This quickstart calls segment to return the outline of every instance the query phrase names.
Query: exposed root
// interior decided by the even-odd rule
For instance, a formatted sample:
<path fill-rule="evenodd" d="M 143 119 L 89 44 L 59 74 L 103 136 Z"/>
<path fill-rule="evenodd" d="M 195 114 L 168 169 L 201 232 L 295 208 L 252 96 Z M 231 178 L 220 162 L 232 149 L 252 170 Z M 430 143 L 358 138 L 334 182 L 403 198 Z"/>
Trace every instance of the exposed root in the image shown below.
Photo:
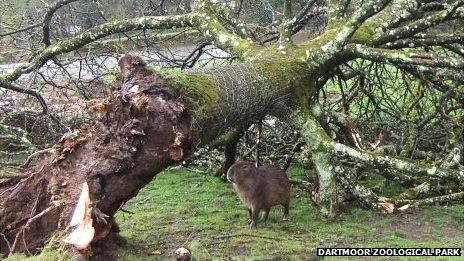
<path fill-rule="evenodd" d="M 100 107 L 92 128 L 84 128 L 67 133 L 62 138 L 52 149 L 39 152 L 31 156 L 30 160 L 39 155 L 46 155 L 41 163 L 22 170 L 21 180 L 16 183 L 5 181 L 0 183 L 0 230 L 7 242 L 14 242 L 11 246 L 2 242 L 0 246 L 0 253 L 20 252 L 37 253 L 54 234 L 64 231 L 75 233 L 77 240 L 70 240 L 71 244 L 78 248 L 85 248 L 91 243 L 108 235 L 114 224 L 114 214 L 160 171 L 169 166 L 180 162 L 190 155 L 193 148 L 193 142 L 191 131 L 190 114 L 181 100 L 174 96 L 167 85 L 161 85 L 156 76 L 138 78 L 130 72 L 126 72 L 123 88 Z M 68 227 L 74 211 L 84 183 L 88 184 L 88 193 L 89 203 L 74 226 Z M 131 91 L 134 84 L 140 88 L 140 92 L 124 92 L 125 88 Z"/>
<path fill-rule="evenodd" d="M 21 167 L 24 168 L 28 167 L 31 162 L 34 158 L 48 154 L 53 152 L 54 150 L 54 148 L 48 148 L 46 149 L 42 149 L 44 150 L 37 151 L 33 153 L 29 156 L 28 157 L 25 162 Z"/>
<path fill-rule="evenodd" d="M 18 173 L 0 173 L 0 179 L 18 179 L 25 178 L 29 176 L 28 174 Z"/>
<path fill-rule="evenodd" d="M 12 187 L 7 189 L 0 193 L 0 197 L 7 193 L 8 192 L 16 190 L 19 187 L 30 179 L 35 175 L 41 173 L 42 169 L 43 170 L 45 166 L 44 164 L 39 170 L 31 174 L 23 174 L 26 178 L 17 183 L 16 185 Z"/>

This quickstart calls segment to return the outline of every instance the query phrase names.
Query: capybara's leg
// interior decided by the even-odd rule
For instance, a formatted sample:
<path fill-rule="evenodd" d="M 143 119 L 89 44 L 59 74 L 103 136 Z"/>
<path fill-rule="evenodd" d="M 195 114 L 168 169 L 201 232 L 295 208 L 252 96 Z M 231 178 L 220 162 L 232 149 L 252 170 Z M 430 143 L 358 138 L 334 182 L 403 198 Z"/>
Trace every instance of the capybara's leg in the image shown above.
<path fill-rule="evenodd" d="M 252 220 L 250 224 L 250 228 L 251 228 L 255 229 L 257 226 L 258 219 L 260 210 L 261 209 L 253 207 L 252 210 Z"/>
<path fill-rule="evenodd" d="M 288 220 L 289 210 L 289 202 L 285 203 L 284 202 L 283 207 L 284 207 L 283 220 Z"/>
<path fill-rule="evenodd" d="M 248 218 L 248 222 L 247 220 L 248 223 L 246 224 L 250 225 L 252 221 L 252 209 L 250 208 L 248 208 L 248 215 L 249 213 Z"/>
<path fill-rule="evenodd" d="M 264 216 L 263 220 L 266 224 L 268 220 L 269 211 L 270 213 L 270 208 L 266 208 L 265 210 L 264 208 Z"/>

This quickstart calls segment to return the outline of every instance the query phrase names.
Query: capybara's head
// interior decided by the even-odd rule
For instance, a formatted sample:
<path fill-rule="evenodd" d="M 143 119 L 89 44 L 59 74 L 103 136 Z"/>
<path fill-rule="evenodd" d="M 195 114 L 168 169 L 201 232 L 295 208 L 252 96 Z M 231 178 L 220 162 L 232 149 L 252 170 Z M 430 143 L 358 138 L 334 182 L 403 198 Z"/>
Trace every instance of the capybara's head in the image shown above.
<path fill-rule="evenodd" d="M 227 173 L 227 179 L 229 182 L 236 183 L 241 180 L 245 179 L 248 176 L 252 175 L 256 175 L 257 169 L 254 163 L 253 163 L 241 161 L 234 163 L 229 169 Z"/>

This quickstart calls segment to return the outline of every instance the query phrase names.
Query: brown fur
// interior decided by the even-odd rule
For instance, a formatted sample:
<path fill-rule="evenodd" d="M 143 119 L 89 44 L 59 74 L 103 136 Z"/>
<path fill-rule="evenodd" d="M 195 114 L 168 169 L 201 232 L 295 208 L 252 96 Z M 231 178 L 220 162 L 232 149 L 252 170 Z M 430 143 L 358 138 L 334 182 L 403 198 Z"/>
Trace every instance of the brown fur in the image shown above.
<path fill-rule="evenodd" d="M 248 209 L 249 213 L 249 223 L 252 228 L 256 228 L 258 216 L 261 210 L 265 211 L 264 221 L 267 221 L 268 216 L 271 206 L 281 205 L 284 206 L 284 219 L 288 218 L 288 212 L 290 200 L 290 185 L 285 172 L 274 166 L 269 165 L 257 167 L 252 163 L 240 161 L 234 164 L 230 167 L 227 173 L 227 179 L 233 183 L 236 192 L 240 199 Z"/>

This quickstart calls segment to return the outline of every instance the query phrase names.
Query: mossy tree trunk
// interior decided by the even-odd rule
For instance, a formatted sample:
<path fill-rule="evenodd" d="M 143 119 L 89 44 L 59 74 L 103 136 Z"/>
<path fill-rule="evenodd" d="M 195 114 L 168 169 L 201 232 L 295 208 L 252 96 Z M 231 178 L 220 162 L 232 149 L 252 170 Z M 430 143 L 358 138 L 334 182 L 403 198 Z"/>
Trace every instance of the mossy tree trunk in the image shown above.
<path fill-rule="evenodd" d="M 193 148 L 207 144 L 239 123 L 260 119 L 282 106 L 297 108 L 296 97 L 301 95 L 302 86 L 312 86 L 314 74 L 303 61 L 283 60 L 281 55 L 276 55 L 253 61 L 211 70 L 196 70 L 174 73 L 156 72 L 152 82 L 145 75 L 132 85 L 139 87 L 145 85 L 144 91 L 135 93 L 118 93 L 108 101 L 100 101 L 92 106 L 98 115 L 93 129 L 75 131 L 62 139 L 54 148 L 53 153 L 41 163 L 23 171 L 27 178 L 17 183 L 2 187 L 0 205 L 0 230 L 11 243 L 9 248 L 2 243 L 2 252 L 17 251 L 33 251 L 40 248 L 53 233 L 67 228 L 77 200 L 82 192 L 84 182 L 89 188 L 95 238 L 100 238 L 107 234 L 113 224 L 113 215 L 163 168 L 182 161 L 189 156 Z M 178 98 L 168 98 L 162 93 L 156 92 L 159 81 L 178 94 Z M 304 87 L 304 95 L 313 95 L 315 89 Z"/>

